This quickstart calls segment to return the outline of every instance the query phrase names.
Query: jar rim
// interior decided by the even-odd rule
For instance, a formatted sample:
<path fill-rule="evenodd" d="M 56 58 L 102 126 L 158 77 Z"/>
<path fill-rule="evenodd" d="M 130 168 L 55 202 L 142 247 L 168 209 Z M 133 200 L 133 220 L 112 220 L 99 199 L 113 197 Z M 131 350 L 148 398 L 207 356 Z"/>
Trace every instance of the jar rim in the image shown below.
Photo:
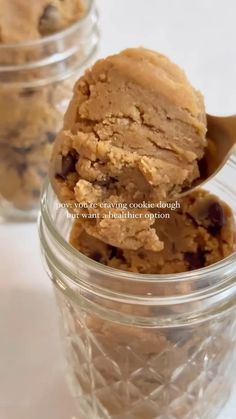
<path fill-rule="evenodd" d="M 52 34 L 36 39 L 17 42 L 12 43 L 0 44 L 0 51 L 6 49 L 11 49 L 25 47 L 32 47 L 40 45 L 44 45 L 51 42 L 52 41 L 58 41 L 62 39 L 68 35 L 71 35 L 75 30 L 75 32 L 83 25 L 87 18 L 90 14 L 93 8 L 94 4 L 94 0 L 86 0 L 88 4 L 87 5 L 86 11 L 83 16 L 64 29 Z"/>
<path fill-rule="evenodd" d="M 41 211 L 39 217 L 39 224 L 41 216 L 48 230 L 59 245 L 65 252 L 74 256 L 81 264 L 85 265 L 97 273 L 109 275 L 109 277 L 114 277 L 117 279 L 142 282 L 152 282 L 157 281 L 165 284 L 169 282 L 178 284 L 185 281 L 193 281 L 200 280 L 214 274 L 219 275 L 226 267 L 229 273 L 231 269 L 236 266 L 236 249 L 232 254 L 217 262 L 208 266 L 195 270 L 185 272 L 168 274 L 144 274 L 117 269 L 100 263 L 88 257 L 73 247 L 60 233 L 55 226 L 49 210 L 47 197 L 50 192 L 54 193 L 51 185 L 48 179 L 46 179 L 42 192 L 41 199 Z"/>

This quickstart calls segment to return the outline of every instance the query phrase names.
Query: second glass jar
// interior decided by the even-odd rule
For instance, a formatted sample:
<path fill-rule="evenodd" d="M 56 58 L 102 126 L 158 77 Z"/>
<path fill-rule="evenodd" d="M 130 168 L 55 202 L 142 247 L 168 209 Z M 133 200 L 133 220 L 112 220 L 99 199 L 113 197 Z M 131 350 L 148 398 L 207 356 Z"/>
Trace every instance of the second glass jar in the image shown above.
<path fill-rule="evenodd" d="M 63 116 L 72 95 L 72 88 L 75 81 L 84 69 L 94 59 L 99 39 L 97 11 L 93 0 L 86 0 L 86 13 L 80 20 L 61 32 L 33 41 L 22 42 L 17 44 L 0 44 L 0 217 L 5 219 L 24 220 L 34 220 L 38 211 L 40 194 L 42 183 L 46 175 L 53 142 L 57 133 L 62 126 Z"/>

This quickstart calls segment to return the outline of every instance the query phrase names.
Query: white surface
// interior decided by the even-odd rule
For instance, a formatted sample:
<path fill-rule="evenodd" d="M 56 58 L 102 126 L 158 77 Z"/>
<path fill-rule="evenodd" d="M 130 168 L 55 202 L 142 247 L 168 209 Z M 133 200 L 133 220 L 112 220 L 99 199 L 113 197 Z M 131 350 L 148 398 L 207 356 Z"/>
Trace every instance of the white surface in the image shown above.
<path fill-rule="evenodd" d="M 56 314 L 50 282 L 43 270 L 39 251 L 36 226 L 32 224 L 0 224 L 0 419 L 72 419 L 74 414 L 72 401 L 65 382 L 63 357 L 61 353 L 57 327 Z M 235 19 L 236 11 L 236 0 L 158 0 L 98 0 L 101 15 L 102 37 L 100 53 L 103 56 L 129 46 L 141 45 L 156 49 L 167 54 L 184 67 L 191 81 L 204 92 L 208 111 L 214 113 L 232 113 L 236 111 L 236 84 L 235 80 L 236 68 L 236 51 L 235 47 L 236 31 Z M 236 393 L 219 419 L 236 419 Z"/>

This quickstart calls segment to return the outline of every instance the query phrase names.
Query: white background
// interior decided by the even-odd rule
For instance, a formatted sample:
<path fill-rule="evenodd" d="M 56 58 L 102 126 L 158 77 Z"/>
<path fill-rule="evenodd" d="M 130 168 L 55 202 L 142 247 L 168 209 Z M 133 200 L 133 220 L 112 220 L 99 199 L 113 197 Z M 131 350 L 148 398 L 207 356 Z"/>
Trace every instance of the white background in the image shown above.
<path fill-rule="evenodd" d="M 36 224 L 4 224 L 0 225 L 0 419 L 70 419 L 74 416 L 73 405 L 65 382 L 63 358 L 60 348 L 55 309 L 50 282 L 43 270 L 40 257 Z M 100 55 L 104 56 L 130 46 L 144 46 L 155 49 L 168 55 L 185 69 L 192 83 L 204 92 L 208 113 L 230 114 L 236 112 L 236 1 L 234 0 L 98 0 L 101 21 L 102 35 Z M 220 419 L 236 419 L 236 397 L 232 397 Z"/>

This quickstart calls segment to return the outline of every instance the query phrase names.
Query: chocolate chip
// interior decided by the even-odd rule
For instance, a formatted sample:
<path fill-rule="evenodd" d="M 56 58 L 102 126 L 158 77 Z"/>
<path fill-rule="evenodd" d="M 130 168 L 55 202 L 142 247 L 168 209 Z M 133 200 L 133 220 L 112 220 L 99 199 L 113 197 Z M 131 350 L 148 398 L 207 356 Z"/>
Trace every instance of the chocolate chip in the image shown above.
<path fill-rule="evenodd" d="M 34 95 L 36 91 L 35 89 L 30 88 L 26 88 L 24 89 L 20 92 L 20 96 L 23 97 L 30 97 Z"/>
<path fill-rule="evenodd" d="M 40 21 L 46 20 L 50 18 L 52 13 L 54 13 L 56 9 L 54 5 L 50 4 L 48 4 L 44 9 L 42 14 L 40 18 Z"/>
<path fill-rule="evenodd" d="M 221 205 L 217 202 L 214 202 L 209 206 L 208 211 L 208 216 L 210 223 L 208 229 L 211 234 L 218 234 L 221 230 L 225 223 L 225 218 L 224 211 Z"/>
<path fill-rule="evenodd" d="M 110 177 L 106 178 L 103 179 L 95 181 L 96 185 L 103 187 L 108 187 L 112 184 L 113 184 L 118 181 L 117 180 L 115 177 Z"/>
<path fill-rule="evenodd" d="M 38 27 L 40 34 L 45 35 L 50 34 L 48 33 L 53 33 L 56 29 L 58 17 L 58 12 L 57 8 L 53 5 L 52 4 L 48 4 L 44 9 L 43 13 L 40 17 Z"/>
<path fill-rule="evenodd" d="M 20 175 L 21 175 L 26 171 L 28 167 L 26 163 L 22 163 L 18 165 L 17 166 L 17 170 Z"/>
<path fill-rule="evenodd" d="M 110 181 L 111 183 L 115 183 L 119 181 L 118 180 L 116 177 L 110 177 Z"/>
<path fill-rule="evenodd" d="M 32 147 L 30 146 L 26 146 L 28 147 L 13 147 L 13 150 L 19 154 L 24 155 L 28 153 L 32 150 Z"/>
<path fill-rule="evenodd" d="M 53 143 L 55 139 L 56 134 L 54 132 L 48 131 L 47 133 L 46 131 L 47 140 L 49 143 Z"/>
<path fill-rule="evenodd" d="M 117 251 L 118 249 L 114 246 L 111 245 L 109 246 L 110 254 L 109 258 L 111 259 L 117 256 Z"/>
<path fill-rule="evenodd" d="M 46 177 L 47 173 L 47 171 L 43 169 L 39 168 L 37 170 L 37 174 L 42 178 Z"/>
<path fill-rule="evenodd" d="M 174 343 L 178 343 L 178 347 L 183 346 L 191 337 L 192 331 L 181 328 L 166 328 L 165 335 L 169 341 L 173 342 Z"/>
<path fill-rule="evenodd" d="M 33 189 L 32 192 L 32 196 L 35 198 L 39 198 L 40 196 L 40 190 L 38 189 Z"/>
<path fill-rule="evenodd" d="M 105 179 L 98 180 L 96 181 L 96 185 L 103 187 L 109 186 L 110 182 L 109 178 Z"/>
<path fill-rule="evenodd" d="M 92 259 L 98 262 L 100 262 L 102 258 L 102 257 L 101 253 L 97 252 L 94 252 L 92 255 Z"/>
<path fill-rule="evenodd" d="M 109 254 L 109 258 L 110 260 L 114 258 L 120 259 L 119 260 L 124 262 L 126 261 L 124 257 L 123 250 L 114 246 L 110 245 L 108 247 L 108 251 L 110 252 Z"/>
<path fill-rule="evenodd" d="M 204 252 L 200 249 L 199 248 L 197 252 L 187 252 L 184 254 L 184 258 L 188 265 L 190 271 L 191 270 L 199 269 L 205 266 L 205 256 Z"/>
<path fill-rule="evenodd" d="M 65 179 L 69 173 L 74 172 L 75 172 L 76 157 L 73 155 L 69 153 L 68 155 L 64 156 L 62 156 L 61 165 L 61 169 L 60 173 L 57 173 L 57 175 Z"/>
<path fill-rule="evenodd" d="M 126 260 L 123 253 L 122 249 L 117 249 L 116 254 L 116 258 L 123 262 L 126 262 Z"/>

